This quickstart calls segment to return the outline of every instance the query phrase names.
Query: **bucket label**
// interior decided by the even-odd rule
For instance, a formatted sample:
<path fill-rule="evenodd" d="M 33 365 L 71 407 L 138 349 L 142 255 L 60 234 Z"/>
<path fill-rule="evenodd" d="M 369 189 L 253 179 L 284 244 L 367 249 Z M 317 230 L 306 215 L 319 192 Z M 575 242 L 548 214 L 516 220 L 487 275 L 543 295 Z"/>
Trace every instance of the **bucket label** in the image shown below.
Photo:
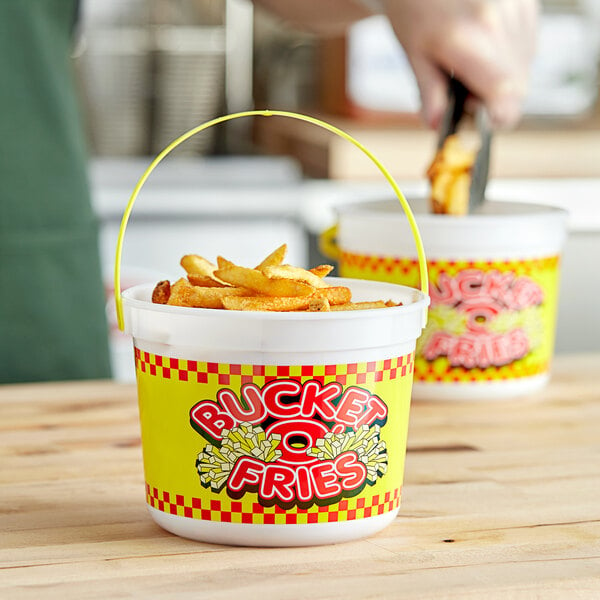
<path fill-rule="evenodd" d="M 505 380 L 538 375 L 547 371 L 553 350 L 557 303 L 559 256 L 535 259 L 487 261 L 451 261 L 433 260 L 428 263 L 431 303 L 427 326 L 417 343 L 415 366 L 415 381 L 442 382 Z M 417 287 L 419 278 L 417 261 L 412 259 L 399 259 L 362 256 L 344 253 L 339 267 L 343 277 L 358 277 L 388 281 Z"/>
<path fill-rule="evenodd" d="M 301 366 L 229 365 L 162 357 L 135 349 L 148 503 L 157 509 L 188 517 L 218 521 L 264 523 L 308 523 L 350 520 L 388 512 L 399 506 L 403 470 L 414 355 L 372 362 L 343 365 Z"/>

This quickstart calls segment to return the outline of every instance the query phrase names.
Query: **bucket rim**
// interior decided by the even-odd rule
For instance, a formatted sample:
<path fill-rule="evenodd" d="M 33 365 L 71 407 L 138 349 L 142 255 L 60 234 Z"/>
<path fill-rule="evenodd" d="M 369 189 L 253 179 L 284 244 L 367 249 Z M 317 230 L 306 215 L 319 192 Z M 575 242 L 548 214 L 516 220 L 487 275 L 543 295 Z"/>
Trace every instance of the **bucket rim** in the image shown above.
<path fill-rule="evenodd" d="M 458 225 L 466 223 L 472 223 L 496 221 L 500 219 L 509 221 L 524 219 L 557 218 L 567 220 L 569 213 L 565 208 L 553 205 L 518 201 L 486 200 L 483 205 L 483 210 L 487 207 L 506 209 L 498 212 L 478 212 L 457 216 L 432 213 L 426 210 L 422 212 L 414 204 L 428 201 L 425 197 L 413 197 L 408 196 L 407 200 L 420 223 L 430 221 L 437 224 Z M 336 212 L 341 216 L 350 215 L 367 214 L 371 217 L 399 218 L 404 221 L 405 217 L 403 211 L 397 211 L 392 197 L 374 200 L 361 200 L 336 207 Z M 508 212 L 512 208 L 517 208 L 517 212 Z"/>

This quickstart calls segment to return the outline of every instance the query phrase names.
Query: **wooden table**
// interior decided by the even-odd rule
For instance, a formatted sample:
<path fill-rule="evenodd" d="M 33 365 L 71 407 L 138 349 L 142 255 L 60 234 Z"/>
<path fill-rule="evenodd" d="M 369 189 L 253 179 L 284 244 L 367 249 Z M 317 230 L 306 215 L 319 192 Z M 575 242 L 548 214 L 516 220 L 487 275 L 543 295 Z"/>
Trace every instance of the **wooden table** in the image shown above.
<path fill-rule="evenodd" d="M 145 505 L 135 387 L 108 382 L 21 385 L 0 387 L 0 599 L 114 598 L 307 599 L 427 598 L 444 599 L 600 598 L 600 354 L 557 357 L 550 386 L 533 397 L 485 404 L 449 403 L 413 403 L 403 502 L 398 519 L 373 538 L 332 546 L 280 549 L 239 548 L 210 545 L 181 539 L 161 530 L 149 517 Z"/>

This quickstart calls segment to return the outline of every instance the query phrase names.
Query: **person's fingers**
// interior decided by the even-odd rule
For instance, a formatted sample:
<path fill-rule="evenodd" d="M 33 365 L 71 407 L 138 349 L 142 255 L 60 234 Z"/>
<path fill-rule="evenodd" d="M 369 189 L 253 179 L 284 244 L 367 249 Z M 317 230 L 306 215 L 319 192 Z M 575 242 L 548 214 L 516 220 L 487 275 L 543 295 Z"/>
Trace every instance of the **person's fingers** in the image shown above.
<path fill-rule="evenodd" d="M 499 56 L 491 39 L 486 38 L 485 33 L 480 31 L 472 31 L 470 35 L 459 35 L 454 40 L 450 37 L 441 47 L 439 61 L 441 65 L 463 83 L 475 97 L 479 98 L 486 106 L 494 125 L 504 127 L 513 125 L 520 116 L 521 106 L 526 90 L 526 76 L 515 62 L 508 49 L 503 56 Z"/>
<path fill-rule="evenodd" d="M 456 77 L 463 82 L 473 95 L 481 101 L 486 107 L 492 123 L 496 127 L 512 127 L 520 118 L 525 91 L 524 81 L 520 83 L 514 79 L 499 71 L 494 72 L 491 67 L 485 76 L 476 77 L 473 73 L 456 68 L 454 72 Z"/>
<path fill-rule="evenodd" d="M 491 123 L 494 128 L 512 128 L 517 124 L 521 116 L 523 99 L 519 96 L 500 96 L 492 99 L 487 103 L 487 108 Z"/>
<path fill-rule="evenodd" d="M 446 103 L 447 77 L 451 74 L 464 83 L 474 97 L 486 105 L 494 126 L 513 126 L 521 116 L 523 100 L 527 90 L 529 69 L 535 48 L 535 30 L 538 9 L 537 0 L 408 0 L 385 0 L 388 16 L 413 68 L 420 90 L 425 121 L 433 127 L 438 125 Z"/>
<path fill-rule="evenodd" d="M 410 58 L 411 63 L 413 70 L 420 92 L 423 118 L 429 127 L 437 129 L 441 121 L 442 117 L 447 105 L 448 83 L 448 78 L 435 64 L 429 61 L 424 56 L 418 55 Z"/>

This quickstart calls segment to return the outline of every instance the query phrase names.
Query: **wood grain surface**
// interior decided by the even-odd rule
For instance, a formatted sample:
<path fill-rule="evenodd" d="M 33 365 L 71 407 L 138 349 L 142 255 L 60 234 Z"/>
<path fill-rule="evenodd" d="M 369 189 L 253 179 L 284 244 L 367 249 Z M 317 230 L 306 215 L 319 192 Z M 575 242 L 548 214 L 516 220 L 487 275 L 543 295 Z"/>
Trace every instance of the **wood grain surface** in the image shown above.
<path fill-rule="evenodd" d="M 145 506 L 136 388 L 109 382 L 37 384 L 0 387 L 0 599 L 185 598 L 285 600 L 308 599 L 556 599 L 600 598 L 600 354 L 556 357 L 551 385 L 535 395 L 513 400 L 484 403 L 413 403 L 402 505 L 398 518 L 385 531 L 368 539 L 332 546 L 281 549 L 239 548 L 198 543 L 173 536 L 154 525 Z"/>

